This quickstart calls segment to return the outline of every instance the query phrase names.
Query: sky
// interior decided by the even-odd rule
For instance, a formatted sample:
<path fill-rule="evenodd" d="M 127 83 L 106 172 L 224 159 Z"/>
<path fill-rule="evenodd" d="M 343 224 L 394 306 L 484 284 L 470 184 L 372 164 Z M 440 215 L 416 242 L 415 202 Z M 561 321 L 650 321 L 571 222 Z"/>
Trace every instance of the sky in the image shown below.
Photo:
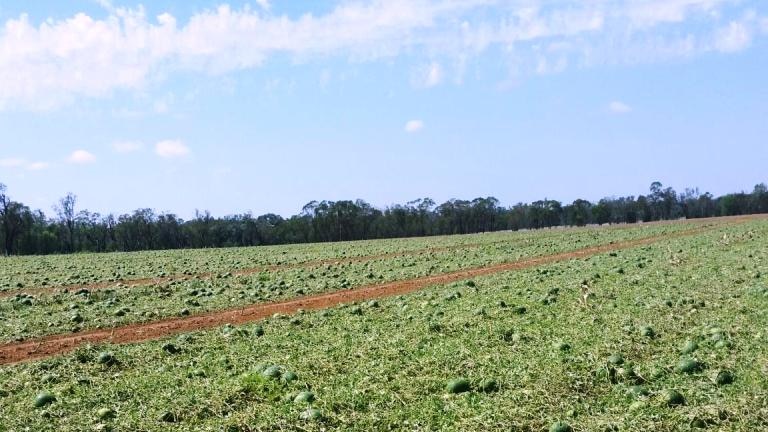
<path fill-rule="evenodd" d="M 380 208 L 427 196 L 438 202 L 494 195 L 504 206 L 546 198 L 565 201 L 642 194 L 657 180 L 680 191 L 692 186 L 716 195 L 750 189 L 768 177 L 768 2 L 753 0 L 263 0 L 223 3 L 207 0 L 134 2 L 113 0 L 7 1 L 0 2 L 0 178 L 12 198 L 51 214 L 55 201 L 70 191 L 78 196 L 78 209 L 119 214 L 145 207 L 190 218 L 200 209 L 218 216 L 248 212 L 296 215 L 309 200 L 363 199 Z"/>

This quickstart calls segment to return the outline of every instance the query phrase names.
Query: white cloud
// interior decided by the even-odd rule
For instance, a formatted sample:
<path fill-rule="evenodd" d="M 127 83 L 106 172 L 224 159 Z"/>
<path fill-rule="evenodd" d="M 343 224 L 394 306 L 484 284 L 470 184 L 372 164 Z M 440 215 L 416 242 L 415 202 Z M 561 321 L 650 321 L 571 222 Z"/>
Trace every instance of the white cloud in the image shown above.
<path fill-rule="evenodd" d="M 112 0 L 95 0 L 97 4 L 103 8 L 108 11 L 113 12 L 115 9 L 111 1 Z"/>
<path fill-rule="evenodd" d="M 404 127 L 405 132 L 412 133 L 418 132 L 419 131 L 423 129 L 424 125 L 423 121 L 419 120 L 411 120 L 407 122 L 406 123 Z"/>
<path fill-rule="evenodd" d="M 418 69 L 412 79 L 413 84 L 418 87 L 425 87 L 427 88 L 436 86 L 442 83 L 443 79 L 443 70 L 441 64 L 434 61 L 429 64 Z"/>
<path fill-rule="evenodd" d="M 157 114 L 165 114 L 169 112 L 171 106 L 174 102 L 175 98 L 172 93 L 169 93 L 164 96 L 156 100 L 153 105 L 154 112 Z"/>
<path fill-rule="evenodd" d="M 715 46 L 718 51 L 725 52 L 736 52 L 744 50 L 751 44 L 752 38 L 750 29 L 744 23 L 733 21 L 728 26 L 718 30 L 716 34 L 715 42 Z"/>
<path fill-rule="evenodd" d="M 47 168 L 51 165 L 47 162 L 38 161 L 34 162 L 29 162 L 25 159 L 21 158 L 6 158 L 4 159 L 0 159 L 0 167 L 7 168 L 19 168 L 34 171 L 42 170 Z"/>
<path fill-rule="evenodd" d="M 175 158 L 187 156 L 190 152 L 190 149 L 180 140 L 165 140 L 158 142 L 155 146 L 155 153 L 159 156 L 165 158 Z"/>
<path fill-rule="evenodd" d="M 80 149 L 73 152 L 67 159 L 68 163 L 79 164 L 86 164 L 95 162 L 96 158 L 93 154 L 85 150 Z"/>
<path fill-rule="evenodd" d="M 107 97 L 120 90 L 140 91 L 179 72 L 218 74 L 258 67 L 273 57 L 285 55 L 304 61 L 334 56 L 356 61 L 371 61 L 405 55 L 432 60 L 420 75 L 420 82 L 428 88 L 445 80 L 442 64 L 465 64 L 483 53 L 503 56 L 500 64 L 510 64 L 522 73 L 556 73 L 571 65 L 580 66 L 616 62 L 656 61 L 670 57 L 668 45 L 681 39 L 694 42 L 687 47 L 690 55 L 715 50 L 730 52 L 748 47 L 753 32 L 734 23 L 719 31 L 716 45 L 709 42 L 722 24 L 722 15 L 737 16 L 749 8 L 736 0 L 566 0 L 551 2 L 540 0 L 391 0 L 343 1 L 328 12 L 291 17 L 268 12 L 270 1 L 258 0 L 259 8 L 234 9 L 227 6 L 195 13 L 183 22 L 168 13 L 149 18 L 143 8 L 114 7 L 108 0 L 99 0 L 108 15 L 98 19 L 81 12 L 65 19 L 47 19 L 37 23 L 24 14 L 0 23 L 0 109 L 53 109 L 83 97 Z M 165 112 L 172 101 L 157 101 L 156 111 Z M 751 27 L 765 27 L 765 17 L 755 16 Z M 540 48 L 557 43 L 566 48 L 553 52 Z"/>
<path fill-rule="evenodd" d="M 608 107 L 609 111 L 613 113 L 620 114 L 628 113 L 632 111 L 632 107 L 622 102 L 618 101 L 614 101 L 610 103 L 609 103 Z"/>
<path fill-rule="evenodd" d="M 718 6 L 731 2 L 728 0 L 642 0 L 626 2 L 626 15 L 632 25 L 641 27 L 650 26 L 654 26 L 661 23 L 679 23 L 685 21 L 688 16 L 695 12 L 706 13 L 711 13 L 717 10 Z"/>
<path fill-rule="evenodd" d="M 268 0 L 256 0 L 256 3 L 263 9 L 267 11 L 269 11 L 271 7 L 270 1 Z"/>
<path fill-rule="evenodd" d="M 143 149 L 144 145 L 142 142 L 134 141 L 117 141 L 112 144 L 113 150 L 118 153 L 130 153 L 138 151 Z"/>
<path fill-rule="evenodd" d="M 46 169 L 50 167 L 50 165 L 48 162 L 36 161 L 38 162 L 33 162 L 27 165 L 27 167 L 26 167 L 28 170 L 37 171 Z"/>
<path fill-rule="evenodd" d="M 27 162 L 23 159 L 19 158 L 3 158 L 5 159 L 0 159 L 0 167 L 9 168 L 15 168 L 24 166 Z"/>

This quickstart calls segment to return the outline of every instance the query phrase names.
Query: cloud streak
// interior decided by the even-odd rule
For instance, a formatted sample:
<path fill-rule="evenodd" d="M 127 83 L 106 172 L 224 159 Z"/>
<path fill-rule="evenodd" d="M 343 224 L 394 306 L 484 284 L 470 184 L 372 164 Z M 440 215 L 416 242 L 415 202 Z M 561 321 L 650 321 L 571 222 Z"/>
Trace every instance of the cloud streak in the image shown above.
<path fill-rule="evenodd" d="M 179 158 L 187 156 L 190 152 L 190 149 L 180 140 L 165 140 L 158 142 L 155 146 L 155 153 L 159 156 L 163 158 Z"/>
<path fill-rule="evenodd" d="M 628 113 L 632 111 L 632 108 L 628 105 L 622 102 L 618 101 L 612 101 L 608 106 L 608 110 L 613 113 L 618 114 L 624 114 Z"/>
<path fill-rule="evenodd" d="M 406 123 L 404 127 L 404 131 L 408 133 L 415 133 L 423 129 L 424 125 L 423 121 L 419 120 L 411 120 L 407 122 Z"/>
<path fill-rule="evenodd" d="M 46 169 L 50 167 L 50 163 L 41 161 L 30 162 L 25 159 L 21 158 L 4 158 L 0 160 L 0 168 L 11 168 L 24 169 L 30 171 L 38 171 Z"/>
<path fill-rule="evenodd" d="M 430 59 L 419 80 L 424 87 L 440 84 L 445 78 L 441 63 L 462 63 L 489 52 L 502 55 L 525 74 L 560 72 L 567 67 L 620 62 L 652 61 L 673 57 L 669 50 L 693 55 L 709 51 L 734 52 L 747 48 L 754 37 L 765 35 L 765 18 L 749 13 L 748 5 L 735 0 L 606 0 L 549 2 L 542 0 L 375 0 L 343 2 L 323 15 L 306 14 L 296 18 L 271 14 L 268 1 L 258 1 L 262 7 L 237 9 L 224 6 L 194 14 L 184 22 L 167 13 L 150 18 L 142 7 L 116 8 L 103 1 L 108 15 L 100 20 L 80 12 L 64 20 L 46 20 L 36 24 L 27 14 L 0 23 L 0 109 L 54 109 L 80 98 L 108 97 L 118 91 L 141 91 L 179 71 L 218 74 L 259 67 L 276 55 L 287 55 L 306 62 L 334 56 L 356 61 L 372 61 L 404 55 Z M 696 19 L 696 33 L 680 36 L 683 23 Z M 724 13 L 733 19 L 723 20 Z"/>
<path fill-rule="evenodd" d="M 85 150 L 80 149 L 75 151 L 67 158 L 67 162 L 74 164 L 88 164 L 92 163 L 96 161 L 96 157 L 91 153 Z"/>

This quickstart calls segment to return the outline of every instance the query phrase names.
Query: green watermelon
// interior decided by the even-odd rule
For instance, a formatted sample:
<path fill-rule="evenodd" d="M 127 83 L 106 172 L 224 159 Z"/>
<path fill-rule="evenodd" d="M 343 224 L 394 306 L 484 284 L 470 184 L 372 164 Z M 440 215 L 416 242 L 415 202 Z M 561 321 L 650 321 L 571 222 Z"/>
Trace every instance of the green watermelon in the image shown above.
<path fill-rule="evenodd" d="M 608 359 L 608 363 L 618 366 L 624 363 L 624 359 L 622 355 L 618 353 L 616 353 L 611 355 Z"/>
<path fill-rule="evenodd" d="M 549 432 L 571 432 L 574 430 L 573 429 L 568 423 L 559 421 L 551 425 L 549 429 Z"/>
<path fill-rule="evenodd" d="M 694 352 L 694 351 L 698 349 L 698 343 L 692 340 L 688 340 L 680 351 L 684 354 L 690 354 Z"/>
<path fill-rule="evenodd" d="M 281 374 L 281 370 L 279 366 L 269 366 L 263 370 L 262 374 L 264 377 L 276 379 L 280 377 L 282 373 Z"/>
<path fill-rule="evenodd" d="M 456 394 L 470 391 L 470 384 L 468 380 L 463 378 L 459 378 L 455 379 L 449 380 L 446 386 L 446 390 L 450 393 Z"/>
<path fill-rule="evenodd" d="M 34 406 L 39 408 L 52 403 L 56 401 L 56 397 L 52 394 L 48 392 L 40 392 L 36 397 L 34 401 Z"/>
<path fill-rule="evenodd" d="M 675 368 L 675 372 L 682 373 L 691 374 L 701 370 L 702 366 L 699 362 L 694 359 L 690 358 L 684 358 L 679 362 Z"/>
<path fill-rule="evenodd" d="M 108 420 L 113 418 L 117 415 L 116 414 L 114 410 L 110 408 L 102 408 L 97 411 L 97 417 L 102 420 Z"/>
<path fill-rule="evenodd" d="M 315 394 L 309 391 L 302 391 L 294 398 L 294 402 L 297 403 L 312 403 L 315 399 Z"/>
<path fill-rule="evenodd" d="M 499 390 L 499 386 L 497 381 L 494 379 L 486 379 L 482 381 L 481 381 L 478 387 L 478 389 L 482 392 L 486 393 L 490 393 L 495 392 Z"/>
<path fill-rule="evenodd" d="M 283 373 L 281 377 L 281 380 L 286 383 L 290 383 L 298 379 L 298 377 L 294 372 L 288 371 L 284 373 Z"/>
<path fill-rule="evenodd" d="M 300 413 L 300 419 L 306 421 L 317 421 L 322 420 L 323 416 L 322 412 L 319 410 L 314 408 L 310 408 Z"/>
<path fill-rule="evenodd" d="M 666 405 L 671 407 L 685 404 L 685 399 L 683 395 L 677 391 L 670 389 L 662 391 L 661 396 L 663 401 Z"/>
<path fill-rule="evenodd" d="M 734 375 L 729 371 L 727 370 L 720 370 L 717 374 L 715 378 L 715 382 L 719 385 L 727 385 L 732 383 L 735 379 Z"/>

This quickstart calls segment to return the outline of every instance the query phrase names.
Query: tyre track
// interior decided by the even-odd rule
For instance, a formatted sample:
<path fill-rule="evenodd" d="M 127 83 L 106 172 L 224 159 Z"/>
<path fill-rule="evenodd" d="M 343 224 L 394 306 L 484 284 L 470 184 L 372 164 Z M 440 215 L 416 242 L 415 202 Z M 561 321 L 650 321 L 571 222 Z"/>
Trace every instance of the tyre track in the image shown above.
<path fill-rule="evenodd" d="M 447 252 L 455 250 L 478 248 L 502 243 L 513 244 L 524 243 L 531 239 L 516 239 L 514 240 L 501 240 L 484 243 L 472 243 L 385 253 L 345 258 L 328 258 L 288 264 L 276 264 L 250 267 L 229 271 L 234 276 L 246 276 L 265 271 L 274 271 L 313 267 L 332 264 L 333 265 L 371 261 L 375 260 L 418 255 L 422 254 Z M 74 284 L 25 288 L 14 288 L 0 292 L 0 299 L 8 298 L 20 294 L 27 294 L 31 295 L 64 293 L 84 289 L 91 290 L 114 289 L 128 289 L 141 286 L 155 285 L 177 281 L 196 280 L 210 280 L 223 272 L 201 272 L 193 274 L 181 274 L 159 277 L 150 277 L 96 282 L 85 284 Z M 702 225 L 710 223 L 746 218 L 751 216 L 742 216 L 738 217 L 724 217 L 688 220 L 686 222 Z M 600 229 L 630 229 L 639 227 L 639 224 L 626 224 L 622 225 L 612 225 Z M 643 223 L 642 226 L 674 224 L 678 221 L 656 221 Z M 566 227 L 562 230 L 578 230 L 588 229 L 592 227 Z"/>
<path fill-rule="evenodd" d="M 427 248 L 345 258 L 332 258 L 285 264 L 276 264 L 251 267 L 228 271 L 234 276 L 246 276 L 266 271 L 274 271 L 321 266 L 363 262 L 376 260 L 425 254 L 447 252 L 464 249 L 472 249 L 502 243 L 513 243 L 503 240 L 484 243 L 471 243 L 439 247 Z M 218 274 L 227 273 L 223 272 L 206 272 L 191 274 L 180 274 L 168 276 L 118 280 L 85 284 L 75 284 L 56 286 L 46 286 L 30 288 L 19 288 L 0 292 L 0 299 L 12 297 L 18 294 L 25 294 L 34 295 L 60 293 L 85 289 L 90 290 L 115 289 L 128 289 L 139 286 L 155 285 L 169 282 L 191 280 L 207 280 L 215 278 Z"/>
<path fill-rule="evenodd" d="M 300 309 L 309 310 L 322 309 L 346 303 L 400 295 L 413 292 L 432 285 L 445 284 L 466 279 L 508 271 L 519 270 L 556 262 L 587 257 L 602 253 L 652 244 L 665 240 L 705 233 L 720 227 L 740 223 L 750 219 L 732 219 L 729 223 L 716 223 L 664 235 L 659 235 L 620 242 L 614 242 L 551 255 L 534 257 L 507 263 L 456 271 L 442 274 L 366 286 L 328 293 L 302 297 L 280 302 L 256 304 L 235 309 L 217 311 L 186 317 L 164 319 L 152 322 L 132 324 L 116 328 L 92 330 L 74 334 L 53 335 L 27 341 L 0 345 L 0 365 L 4 365 L 51 357 L 70 352 L 85 344 L 110 343 L 120 344 L 159 339 L 170 335 L 212 328 L 228 324 L 244 324 L 270 317 L 276 313 L 291 314 Z"/>

